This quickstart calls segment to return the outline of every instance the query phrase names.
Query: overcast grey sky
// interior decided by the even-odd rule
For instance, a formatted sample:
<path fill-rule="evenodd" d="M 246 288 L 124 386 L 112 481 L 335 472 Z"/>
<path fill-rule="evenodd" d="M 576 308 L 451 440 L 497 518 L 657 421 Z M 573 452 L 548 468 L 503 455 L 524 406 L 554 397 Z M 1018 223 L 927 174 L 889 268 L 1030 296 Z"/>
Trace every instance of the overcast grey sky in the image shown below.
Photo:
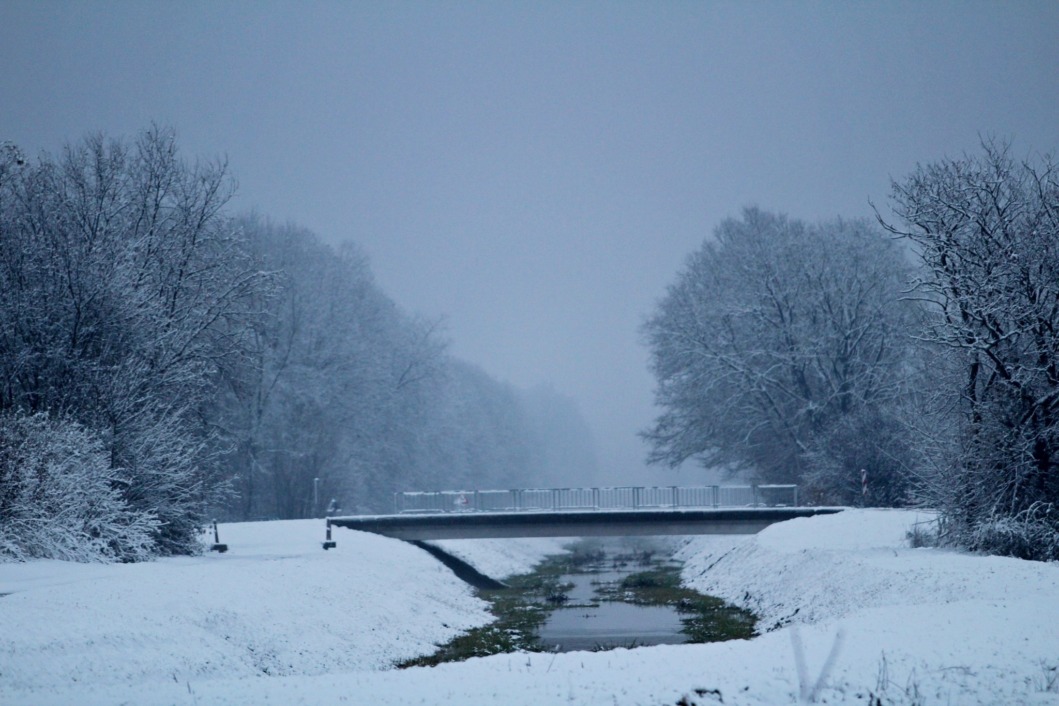
<path fill-rule="evenodd" d="M 652 386 L 638 329 L 680 267 L 720 220 L 751 204 L 805 218 L 870 216 L 869 198 L 885 206 L 890 177 L 902 177 L 918 163 L 977 149 L 980 133 L 1012 138 L 1018 155 L 1059 148 L 1059 2 L 914 2 L 906 3 L 652 2 L 61 2 L 0 0 L 0 135 L 32 155 L 100 130 L 114 136 L 132 135 L 153 121 L 176 128 L 186 155 L 227 156 L 241 187 L 234 207 L 296 222 L 332 241 L 351 239 L 365 247 L 382 287 L 408 310 L 446 318 L 452 352 L 521 387 L 546 382 L 575 399 L 594 430 L 607 482 L 695 482 L 695 468 L 664 474 L 643 471 L 644 447 L 635 434 L 653 420 Z"/>

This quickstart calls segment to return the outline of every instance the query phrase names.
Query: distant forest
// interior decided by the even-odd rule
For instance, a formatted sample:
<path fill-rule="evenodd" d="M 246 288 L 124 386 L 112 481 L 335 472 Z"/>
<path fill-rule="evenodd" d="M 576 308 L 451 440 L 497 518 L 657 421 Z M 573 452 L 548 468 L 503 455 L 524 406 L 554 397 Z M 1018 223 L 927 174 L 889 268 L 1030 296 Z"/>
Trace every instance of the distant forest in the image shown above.
<path fill-rule="evenodd" d="M 201 529 L 207 520 L 320 517 L 333 498 L 344 512 L 390 512 L 394 491 L 547 485 L 595 475 L 596 461 L 590 431 L 572 402 L 548 387 L 521 391 L 448 354 L 441 324 L 402 311 L 375 283 L 367 258 L 352 241 L 335 248 L 303 228 L 227 211 L 234 187 L 225 163 L 183 160 L 172 131 L 154 127 L 130 142 L 94 136 L 31 162 L 11 143 L 0 145 L 0 558 L 50 557 L 83 560 L 132 560 L 197 551 Z"/>

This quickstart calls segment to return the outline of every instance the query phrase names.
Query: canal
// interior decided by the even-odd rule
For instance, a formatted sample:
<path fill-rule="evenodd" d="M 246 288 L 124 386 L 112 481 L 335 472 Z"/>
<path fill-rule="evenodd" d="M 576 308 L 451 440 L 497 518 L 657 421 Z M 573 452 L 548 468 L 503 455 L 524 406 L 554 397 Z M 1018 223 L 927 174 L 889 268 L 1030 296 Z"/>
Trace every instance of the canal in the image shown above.
<path fill-rule="evenodd" d="M 517 650 L 556 652 L 582 650 L 597 651 L 616 648 L 746 638 L 754 634 L 755 616 L 713 597 L 703 595 L 680 585 L 680 564 L 672 558 L 679 541 L 672 538 L 585 538 L 572 543 L 568 554 L 548 558 L 532 573 L 507 579 L 505 588 L 478 590 L 479 596 L 490 602 L 496 620 L 489 625 L 475 629 L 440 647 L 437 653 L 398 666 L 428 665 Z"/>
<path fill-rule="evenodd" d="M 679 571 L 679 566 L 667 558 L 668 552 L 661 551 L 658 545 L 611 540 L 606 542 L 596 542 L 580 548 L 580 555 L 586 559 L 572 564 L 570 572 L 559 577 L 561 592 L 558 602 L 538 631 L 538 638 L 543 648 L 555 651 L 595 650 L 625 647 L 681 643 L 687 641 L 680 614 L 674 605 L 653 603 L 627 589 L 628 584 L 645 582 L 632 577 L 653 575 L 660 576 Z"/>

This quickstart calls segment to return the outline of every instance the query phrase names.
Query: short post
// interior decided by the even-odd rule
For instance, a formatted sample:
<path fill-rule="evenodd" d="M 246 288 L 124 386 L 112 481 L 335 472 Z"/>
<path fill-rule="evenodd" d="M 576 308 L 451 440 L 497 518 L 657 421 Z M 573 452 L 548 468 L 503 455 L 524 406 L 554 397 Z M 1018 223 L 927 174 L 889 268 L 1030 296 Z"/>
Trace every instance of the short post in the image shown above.
<path fill-rule="evenodd" d="M 216 519 L 213 519 L 212 525 L 214 536 L 214 542 L 210 548 L 211 551 L 216 551 L 220 553 L 225 553 L 228 549 L 227 544 L 220 543 L 219 538 L 218 525 Z"/>
<path fill-rule="evenodd" d="M 326 536 L 325 540 L 322 544 L 324 551 L 336 547 L 336 542 L 332 540 L 332 527 L 331 522 L 329 517 L 326 521 Z"/>

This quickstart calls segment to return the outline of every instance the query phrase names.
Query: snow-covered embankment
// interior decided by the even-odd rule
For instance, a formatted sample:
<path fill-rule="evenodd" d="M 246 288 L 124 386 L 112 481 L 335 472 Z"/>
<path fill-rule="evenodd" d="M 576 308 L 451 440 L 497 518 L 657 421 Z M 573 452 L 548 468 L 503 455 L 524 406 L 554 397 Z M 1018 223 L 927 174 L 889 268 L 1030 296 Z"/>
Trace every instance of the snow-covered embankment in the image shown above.
<path fill-rule="evenodd" d="M 471 589 L 426 552 L 402 542 L 360 532 L 336 531 L 337 548 L 324 552 L 322 520 L 225 524 L 220 527 L 221 539 L 230 546 L 228 553 L 176 558 L 137 564 L 81 564 L 57 561 L 0 563 L 0 599 L 0 703 L 5 689 L 27 690 L 165 682 L 193 682 L 206 679 L 318 674 L 390 668 L 395 662 L 433 652 L 437 644 L 491 620 L 487 604 L 473 596 Z M 561 550 L 553 540 L 500 542 L 486 541 L 460 542 L 457 552 L 484 572 L 499 577 L 528 570 L 546 554 Z"/>
<path fill-rule="evenodd" d="M 792 630 L 798 630 L 805 646 L 807 673 L 815 679 L 838 633 L 845 635 L 820 696 L 829 704 L 866 704 L 871 693 L 885 704 L 1059 704 L 1059 693 L 1047 691 L 1048 669 L 1059 663 L 1059 565 L 907 547 L 905 533 L 921 516 L 911 511 L 853 511 L 778 524 L 752 537 L 694 537 L 681 549 L 685 580 L 694 587 L 755 610 L 767 632 L 751 640 L 549 655 L 508 654 L 404 671 L 387 669 L 394 661 L 432 651 L 434 645 L 489 619 L 485 604 L 427 553 L 393 540 L 341 530 L 336 551 L 322 552 L 320 523 L 254 523 L 221 527 L 230 553 L 123 566 L 87 566 L 48 562 L 0 565 L 0 609 L 0 704 L 217 704 L 267 706 L 326 703 L 551 706 L 562 704 L 673 705 L 686 694 L 694 702 L 764 706 L 797 702 L 800 683 L 792 651 Z M 473 540 L 441 544 L 485 573 L 497 576 L 525 570 L 559 543 Z"/>
<path fill-rule="evenodd" d="M 907 534 L 917 523 L 931 520 L 930 514 L 896 510 L 848 510 L 839 514 L 791 521 L 772 526 L 752 538 L 730 541 L 707 537 L 691 539 L 678 555 L 685 561 L 683 581 L 700 592 L 715 595 L 755 612 L 762 631 L 776 631 L 756 641 L 763 645 L 779 636 L 790 646 L 790 629 L 799 630 L 816 654 L 818 667 L 841 632 L 838 657 L 830 679 L 830 701 L 854 701 L 870 689 L 899 703 L 1059 703 L 1059 693 L 1045 693 L 1051 669 L 1059 666 L 1059 565 L 909 546 Z"/>

